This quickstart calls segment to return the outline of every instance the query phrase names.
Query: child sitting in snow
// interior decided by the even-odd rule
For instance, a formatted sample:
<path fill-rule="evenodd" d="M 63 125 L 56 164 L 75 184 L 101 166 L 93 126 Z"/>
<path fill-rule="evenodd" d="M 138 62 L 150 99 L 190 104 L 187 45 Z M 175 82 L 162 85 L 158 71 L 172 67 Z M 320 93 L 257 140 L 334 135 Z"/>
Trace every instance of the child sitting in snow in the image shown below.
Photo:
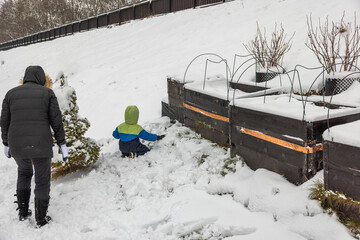
<path fill-rule="evenodd" d="M 119 125 L 113 132 L 113 137 L 119 139 L 119 148 L 122 153 L 122 157 L 129 157 L 133 158 L 136 156 L 144 155 L 146 153 L 151 149 L 144 145 L 140 142 L 139 138 L 149 141 L 153 141 L 160 140 L 166 136 L 164 135 L 158 135 L 149 133 L 143 129 L 140 125 L 137 124 L 139 116 L 139 112 L 138 108 L 134 105 L 135 106 L 128 106 L 125 111 L 125 122 Z"/>

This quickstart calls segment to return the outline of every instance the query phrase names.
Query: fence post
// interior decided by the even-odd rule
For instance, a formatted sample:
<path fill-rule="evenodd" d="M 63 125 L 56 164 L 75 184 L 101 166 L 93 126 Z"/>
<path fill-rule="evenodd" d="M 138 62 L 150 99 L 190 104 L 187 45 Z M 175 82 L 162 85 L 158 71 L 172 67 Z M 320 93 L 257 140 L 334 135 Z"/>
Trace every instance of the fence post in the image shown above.
<path fill-rule="evenodd" d="M 152 1 L 149 1 L 149 6 L 150 12 L 149 16 L 150 16 L 154 15 L 152 13 Z"/>
<path fill-rule="evenodd" d="M 194 0 L 193 3 L 193 7 L 195 10 L 195 8 L 197 4 L 197 0 Z"/>
<path fill-rule="evenodd" d="M 135 3 L 133 6 L 133 20 L 137 19 L 136 18 L 135 13 L 136 15 L 135 7 Z"/>
<path fill-rule="evenodd" d="M 169 0 L 169 13 L 172 12 L 172 0 Z"/>
<path fill-rule="evenodd" d="M 121 18 L 122 16 L 122 12 L 121 14 L 122 10 L 120 8 L 119 13 L 119 24 L 123 23 L 122 22 Z"/>

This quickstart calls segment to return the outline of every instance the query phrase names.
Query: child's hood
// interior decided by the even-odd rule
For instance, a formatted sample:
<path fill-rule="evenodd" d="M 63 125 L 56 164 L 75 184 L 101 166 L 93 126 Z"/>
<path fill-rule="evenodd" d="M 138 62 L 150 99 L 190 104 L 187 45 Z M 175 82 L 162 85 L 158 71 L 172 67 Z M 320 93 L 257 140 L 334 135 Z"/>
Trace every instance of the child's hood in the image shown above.
<path fill-rule="evenodd" d="M 139 116 L 139 111 L 136 105 L 131 105 L 127 107 L 125 111 L 125 123 L 132 125 L 133 125 L 137 124 Z"/>

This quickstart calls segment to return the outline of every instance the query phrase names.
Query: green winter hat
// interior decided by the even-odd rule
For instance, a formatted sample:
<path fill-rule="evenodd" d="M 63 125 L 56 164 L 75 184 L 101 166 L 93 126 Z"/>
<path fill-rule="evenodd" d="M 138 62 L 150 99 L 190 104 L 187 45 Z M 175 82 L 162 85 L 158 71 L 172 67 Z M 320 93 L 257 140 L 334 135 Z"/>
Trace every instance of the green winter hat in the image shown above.
<path fill-rule="evenodd" d="M 133 125 L 137 124 L 139 116 L 139 111 L 136 105 L 131 105 L 127 107 L 125 111 L 125 123 L 132 125 Z"/>

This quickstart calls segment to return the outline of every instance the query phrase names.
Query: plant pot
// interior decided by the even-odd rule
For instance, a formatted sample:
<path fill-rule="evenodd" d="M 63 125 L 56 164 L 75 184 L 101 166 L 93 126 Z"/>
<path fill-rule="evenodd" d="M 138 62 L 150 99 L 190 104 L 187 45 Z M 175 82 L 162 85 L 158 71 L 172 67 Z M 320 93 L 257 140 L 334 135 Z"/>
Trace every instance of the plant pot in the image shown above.
<path fill-rule="evenodd" d="M 359 81 L 360 83 L 360 77 L 356 77 L 352 78 L 351 77 L 347 78 L 339 77 L 338 76 L 333 78 L 329 76 L 326 77 L 325 88 L 325 96 L 329 96 L 341 93 L 341 92 L 345 91 L 352 85 L 354 81 Z"/>
<path fill-rule="evenodd" d="M 256 71 L 255 82 L 265 82 L 274 78 L 278 75 L 282 73 L 283 72 L 278 72 L 278 69 L 261 69 Z"/>

